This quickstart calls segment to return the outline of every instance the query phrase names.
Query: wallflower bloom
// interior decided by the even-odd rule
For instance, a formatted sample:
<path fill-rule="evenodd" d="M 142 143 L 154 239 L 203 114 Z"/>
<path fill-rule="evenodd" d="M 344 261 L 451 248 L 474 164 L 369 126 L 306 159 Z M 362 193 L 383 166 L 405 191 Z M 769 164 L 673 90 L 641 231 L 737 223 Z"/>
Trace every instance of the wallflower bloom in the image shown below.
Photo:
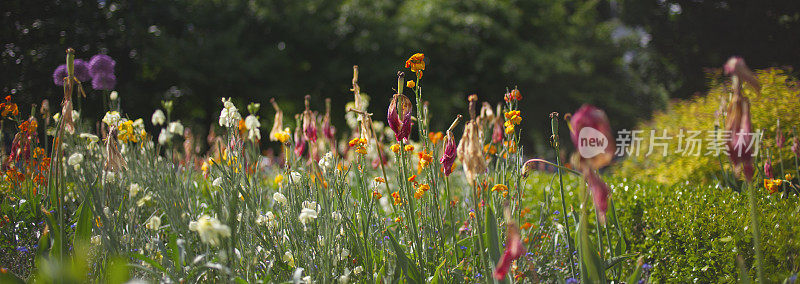
<path fill-rule="evenodd" d="M 457 147 L 452 130 L 459 122 L 460 116 L 458 116 L 451 126 L 447 131 L 447 134 L 444 139 L 444 149 L 441 157 L 439 161 L 442 165 L 442 170 L 445 176 L 449 176 L 452 172 L 454 163 L 457 157 Z"/>
<path fill-rule="evenodd" d="M 207 215 L 203 215 L 196 221 L 191 221 L 189 224 L 189 229 L 198 233 L 200 237 L 201 241 L 215 247 L 221 245 L 221 239 L 224 238 L 230 237 L 231 233 L 230 228 L 226 225 L 220 223 L 220 221 Z"/>
<path fill-rule="evenodd" d="M 491 189 L 492 192 L 501 192 L 508 191 L 508 187 L 506 185 L 502 184 L 495 184 Z"/>
<path fill-rule="evenodd" d="M 399 153 L 400 147 L 400 145 L 398 144 L 392 144 L 390 148 L 392 152 L 397 153 Z"/>
<path fill-rule="evenodd" d="M 764 186 L 769 192 L 769 194 L 773 194 L 778 192 L 779 191 L 782 184 L 782 180 L 776 179 L 764 179 Z"/>
<path fill-rule="evenodd" d="M 286 143 L 286 140 L 288 140 L 288 131 L 283 131 L 283 113 L 273 97 L 270 101 L 272 105 L 275 110 L 275 114 L 274 118 L 273 125 L 270 131 L 270 137 L 269 137 L 271 141 L 279 141 L 282 143 Z"/>
<path fill-rule="evenodd" d="M 413 55 L 405 62 L 405 68 L 409 68 L 413 72 L 417 73 L 418 78 L 422 78 L 422 71 L 425 70 L 426 65 L 424 59 L 425 55 L 421 53 L 417 53 Z"/>
<path fill-rule="evenodd" d="M 316 117 L 315 113 L 310 110 L 310 97 L 308 94 L 305 98 L 305 104 L 306 108 L 303 114 L 303 120 L 302 127 L 305 138 L 314 143 L 316 142 L 317 138 L 317 134 Z"/>
<path fill-rule="evenodd" d="M 402 200 L 400 196 L 398 191 L 396 191 L 391 194 L 391 195 L 393 199 L 394 205 L 402 205 Z"/>

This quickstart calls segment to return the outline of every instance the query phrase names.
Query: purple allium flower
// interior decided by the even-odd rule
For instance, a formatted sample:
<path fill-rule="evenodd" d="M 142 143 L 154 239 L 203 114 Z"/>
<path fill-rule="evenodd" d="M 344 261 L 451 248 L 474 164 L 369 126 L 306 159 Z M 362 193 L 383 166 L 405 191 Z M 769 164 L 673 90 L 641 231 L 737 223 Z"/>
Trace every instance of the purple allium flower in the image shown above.
<path fill-rule="evenodd" d="M 77 79 L 82 82 L 87 82 L 89 81 L 93 78 L 90 74 L 89 68 L 89 64 L 85 61 L 80 59 L 75 59 L 74 62 L 74 74 Z"/>
<path fill-rule="evenodd" d="M 568 284 L 577 284 L 580 282 L 575 278 L 569 278 L 567 279 L 566 279 L 565 283 Z"/>
<path fill-rule="evenodd" d="M 113 74 L 106 74 L 102 75 L 93 77 L 92 81 L 92 85 L 93 89 L 100 90 L 113 90 L 116 84 L 116 76 Z"/>
<path fill-rule="evenodd" d="M 646 272 L 651 270 L 652 269 L 652 265 L 648 264 L 649 263 L 645 263 L 643 264 L 642 265 L 642 270 Z"/>
<path fill-rule="evenodd" d="M 68 75 L 67 68 L 65 64 L 62 64 L 57 67 L 52 74 L 55 85 L 59 86 L 63 86 L 64 84 L 64 80 Z"/>
<path fill-rule="evenodd" d="M 89 66 L 89 73 L 92 78 L 105 75 L 113 75 L 116 62 L 108 55 L 101 54 L 97 54 L 90 59 Z"/>

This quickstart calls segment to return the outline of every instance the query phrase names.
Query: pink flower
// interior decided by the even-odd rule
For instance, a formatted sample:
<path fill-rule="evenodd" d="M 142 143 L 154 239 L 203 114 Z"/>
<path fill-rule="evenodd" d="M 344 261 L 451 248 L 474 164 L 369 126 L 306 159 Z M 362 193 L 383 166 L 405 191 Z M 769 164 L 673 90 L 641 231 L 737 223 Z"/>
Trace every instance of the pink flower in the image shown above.
<path fill-rule="evenodd" d="M 398 143 L 401 143 L 410 136 L 411 128 L 411 116 L 412 106 L 410 100 L 405 96 L 401 94 L 395 94 L 388 108 L 387 117 L 389 126 L 395 133 L 395 137 Z M 397 113 L 399 109 L 400 113 Z"/>
<path fill-rule="evenodd" d="M 591 105 L 585 104 L 570 118 L 571 134 L 571 138 L 573 143 L 581 155 L 581 160 L 587 162 L 592 169 L 599 169 L 609 164 L 613 158 L 615 147 L 615 140 L 612 134 L 608 119 L 604 111 Z M 604 144 L 601 152 L 597 152 L 598 146 L 602 148 Z M 592 139 L 597 139 L 594 141 L 589 141 Z"/>
<path fill-rule="evenodd" d="M 796 156 L 800 156 L 800 143 L 798 143 L 798 138 L 795 136 L 794 138 L 793 136 L 791 150 L 795 155 Z"/>
<path fill-rule="evenodd" d="M 299 125 L 298 125 L 295 130 L 294 137 L 295 146 L 294 147 L 294 151 L 295 155 L 299 157 L 302 156 L 305 150 L 306 146 L 306 139 Z"/>
<path fill-rule="evenodd" d="M 326 100 L 326 113 L 323 119 L 322 126 L 323 135 L 330 141 L 333 141 L 336 130 L 331 124 L 330 119 L 331 121 L 330 114 L 330 104 L 331 100 L 329 98 L 327 99 Z"/>
<path fill-rule="evenodd" d="M 519 230 L 515 224 L 513 223 L 508 225 L 508 229 L 506 241 L 506 248 L 499 261 L 494 271 L 494 278 L 498 280 L 503 280 L 508 273 L 511 266 L 512 262 L 521 256 L 525 253 L 525 248 L 520 235 Z"/>
<path fill-rule="evenodd" d="M 739 57 L 732 57 L 724 66 L 725 74 L 732 74 L 733 92 L 733 96 L 729 105 L 726 119 L 725 130 L 731 133 L 732 138 L 728 143 L 729 155 L 736 171 L 742 173 L 748 181 L 752 180 L 754 169 L 752 158 L 754 138 L 752 131 L 752 126 L 749 99 L 744 96 L 742 92 L 742 81 L 744 81 L 758 92 L 760 89 L 760 85 L 753 73 L 745 64 L 743 59 Z"/>
<path fill-rule="evenodd" d="M 772 169 L 771 158 L 768 158 L 764 165 L 764 173 L 766 177 L 772 179 L 773 177 L 773 173 Z"/>
<path fill-rule="evenodd" d="M 447 177 L 452 173 L 453 169 L 453 165 L 456 159 L 457 155 L 457 145 L 453 136 L 452 132 L 448 131 L 448 133 L 444 140 L 445 140 L 444 145 L 444 150 L 441 157 L 439 161 L 442 165 L 443 172 Z"/>
<path fill-rule="evenodd" d="M 499 119 L 495 120 L 492 137 L 492 143 L 493 143 L 497 144 L 502 142 L 504 135 L 504 130 L 502 124 Z"/>
<path fill-rule="evenodd" d="M 584 176 L 588 184 L 589 189 L 592 193 L 593 203 L 595 208 L 598 215 L 598 219 L 601 223 L 605 223 L 605 215 L 607 211 L 608 207 L 608 201 L 610 194 L 610 190 L 608 186 L 595 172 L 590 170 Z"/>
<path fill-rule="evenodd" d="M 776 145 L 778 148 L 782 148 L 786 139 L 785 138 L 781 130 L 780 123 L 780 119 L 777 120 L 776 139 Z"/>

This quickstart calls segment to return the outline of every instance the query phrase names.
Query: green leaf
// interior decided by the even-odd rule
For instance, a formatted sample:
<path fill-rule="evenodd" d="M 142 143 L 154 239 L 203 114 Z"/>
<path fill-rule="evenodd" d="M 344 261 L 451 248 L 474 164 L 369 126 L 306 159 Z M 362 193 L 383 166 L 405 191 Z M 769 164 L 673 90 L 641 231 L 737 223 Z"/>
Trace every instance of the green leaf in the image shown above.
<path fill-rule="evenodd" d="M 78 242 L 87 243 L 90 241 L 92 230 L 92 226 L 93 214 L 91 210 L 91 197 L 87 197 L 81 204 L 79 209 L 77 211 L 79 215 L 76 218 L 77 222 L 74 236 L 73 241 L 73 245 Z"/>
<path fill-rule="evenodd" d="M 109 261 L 105 282 L 111 284 L 117 284 L 126 283 L 130 277 L 128 264 L 125 258 L 121 257 L 114 257 Z"/>
<path fill-rule="evenodd" d="M 736 260 L 736 264 L 739 271 L 738 272 L 738 283 L 743 284 L 748 284 L 752 283 L 752 281 L 749 274 L 747 269 L 741 256 L 738 256 Z"/>
<path fill-rule="evenodd" d="M 499 249 L 500 244 L 499 243 L 497 221 L 495 217 L 494 211 L 491 206 L 488 206 L 486 211 L 485 218 L 485 225 L 487 236 L 487 244 L 489 248 L 489 251 L 492 262 L 495 264 L 499 261 L 500 254 Z"/>
<path fill-rule="evenodd" d="M 441 281 L 441 271 L 445 265 L 447 258 L 443 259 L 441 263 L 436 269 L 434 273 L 434 275 L 427 279 L 427 283 L 435 284 L 439 284 Z"/>
<path fill-rule="evenodd" d="M 419 283 L 421 279 L 420 274 L 416 266 L 410 260 L 396 240 L 392 233 L 387 231 L 387 233 L 390 238 L 391 243 L 394 250 L 397 255 L 397 265 L 401 270 L 405 272 L 406 276 L 411 280 L 410 283 Z"/>
<path fill-rule="evenodd" d="M 155 261 L 142 254 L 131 254 L 131 257 L 145 262 L 162 272 L 168 274 L 168 272 L 162 265 Z"/>
<path fill-rule="evenodd" d="M 628 259 L 636 255 L 637 254 L 625 254 L 627 255 L 622 255 L 618 256 L 605 260 L 604 264 L 606 270 L 611 268 L 624 260 Z"/>
<path fill-rule="evenodd" d="M 599 258 L 599 253 L 595 248 L 589 237 L 587 226 L 584 221 L 588 219 L 584 216 L 578 226 L 577 238 L 579 243 L 578 248 L 580 252 L 581 260 L 584 265 L 582 266 L 585 270 L 588 283 L 605 283 L 605 267 L 603 261 Z"/>

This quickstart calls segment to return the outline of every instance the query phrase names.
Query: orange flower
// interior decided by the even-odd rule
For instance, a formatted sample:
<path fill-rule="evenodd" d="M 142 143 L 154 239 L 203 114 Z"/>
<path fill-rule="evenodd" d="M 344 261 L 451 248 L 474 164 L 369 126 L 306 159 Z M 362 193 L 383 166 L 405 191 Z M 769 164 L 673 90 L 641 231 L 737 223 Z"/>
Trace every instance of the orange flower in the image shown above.
<path fill-rule="evenodd" d="M 416 87 L 416 83 L 412 80 L 408 80 L 406 83 L 407 88 L 409 88 L 414 89 L 412 88 Z"/>
<path fill-rule="evenodd" d="M 431 187 L 427 184 L 421 184 L 420 186 L 419 184 L 418 190 L 421 190 L 425 192 L 429 190 L 430 188 Z"/>
<path fill-rule="evenodd" d="M 529 222 L 525 222 L 521 227 L 521 229 L 526 230 L 531 228 L 532 226 L 533 225 Z"/>
<path fill-rule="evenodd" d="M 421 71 L 425 70 L 424 54 L 420 53 L 417 53 L 413 55 L 405 62 L 405 67 L 411 69 L 411 71 L 417 73 L 419 78 L 423 75 Z"/>
<path fill-rule="evenodd" d="M 400 145 L 398 144 L 392 144 L 390 148 L 392 152 L 397 153 L 399 153 L 400 149 Z"/>
<path fill-rule="evenodd" d="M 424 195 L 425 191 L 424 191 L 419 188 L 415 191 L 414 196 L 417 199 L 421 199 Z"/>
<path fill-rule="evenodd" d="M 428 134 L 429 138 L 429 139 L 434 145 L 441 141 L 443 138 L 444 137 L 442 132 L 432 132 Z"/>
<path fill-rule="evenodd" d="M 372 194 L 375 199 L 379 199 L 382 198 L 382 194 L 381 193 L 377 191 L 373 191 Z"/>
<path fill-rule="evenodd" d="M 404 150 L 408 152 L 412 152 L 414 150 L 414 146 L 409 144 L 410 145 L 405 145 L 404 148 Z"/>
<path fill-rule="evenodd" d="M 508 187 L 505 185 L 501 184 L 497 184 L 492 187 L 491 191 L 495 192 L 498 191 L 502 192 L 503 191 L 508 191 Z"/>
<path fill-rule="evenodd" d="M 402 200 L 400 196 L 398 191 L 396 191 L 391 194 L 391 195 L 393 199 L 394 205 L 402 205 Z"/>
<path fill-rule="evenodd" d="M 376 177 L 375 176 L 374 181 L 380 183 L 384 183 L 386 182 L 384 178 L 382 177 Z"/>

